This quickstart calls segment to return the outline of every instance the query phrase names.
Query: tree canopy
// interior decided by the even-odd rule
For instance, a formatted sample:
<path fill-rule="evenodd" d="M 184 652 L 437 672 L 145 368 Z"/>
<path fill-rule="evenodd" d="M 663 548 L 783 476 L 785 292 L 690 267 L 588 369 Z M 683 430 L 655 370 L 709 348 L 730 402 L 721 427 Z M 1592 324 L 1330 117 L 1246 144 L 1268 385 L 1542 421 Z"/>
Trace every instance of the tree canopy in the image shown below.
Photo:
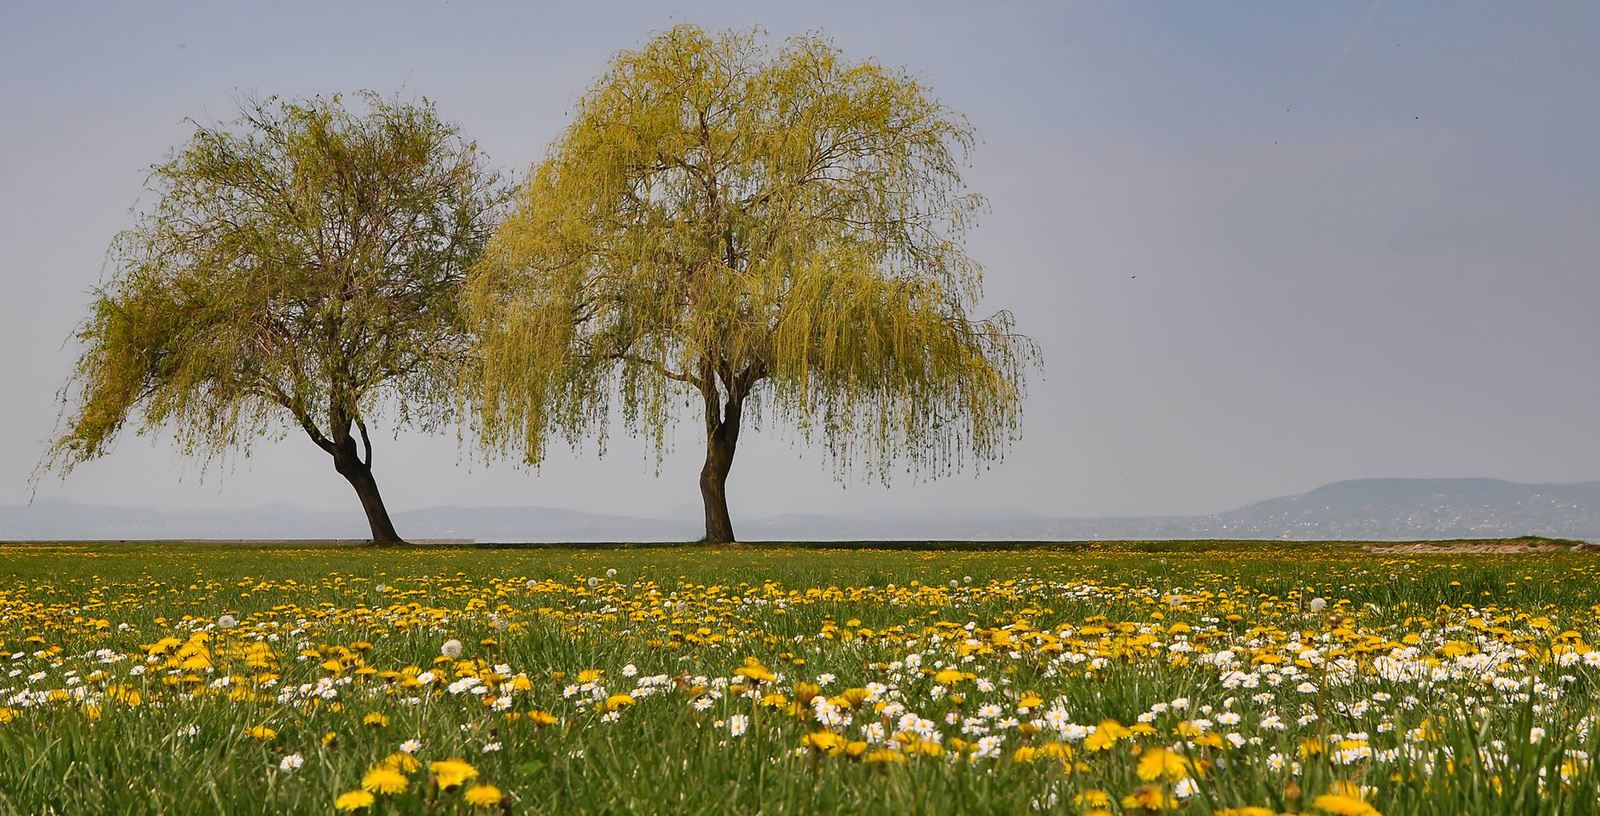
<path fill-rule="evenodd" d="M 141 434 L 169 427 L 183 452 L 211 460 L 248 452 L 253 439 L 302 430 L 357 490 L 377 542 L 398 540 L 373 479 L 369 423 L 376 411 L 392 410 L 398 422 L 437 420 L 454 402 L 445 392 L 455 384 L 470 339 L 459 318 L 460 286 L 491 233 L 506 192 L 486 158 L 427 102 L 407 103 L 363 91 L 349 107 L 341 97 L 241 102 L 239 119 L 219 125 L 195 124 L 191 139 L 153 168 L 147 185 L 155 200 L 110 247 L 107 280 L 94 292 L 92 312 L 76 334 L 84 349 L 63 395 L 62 425 L 41 466 L 63 471 L 103 454 L 130 421 Z"/>
<path fill-rule="evenodd" d="M 982 283 L 981 267 L 963 250 L 962 239 L 984 200 L 964 187 L 960 172 L 976 137 L 967 121 L 904 71 L 846 57 L 827 40 L 807 35 L 771 48 L 754 32 L 712 32 L 681 24 L 635 51 L 621 52 L 577 105 L 575 117 L 517 193 L 514 208 L 468 280 L 468 311 L 480 339 L 468 397 L 486 447 L 537 462 L 552 431 L 576 439 L 600 432 L 612 410 L 661 449 L 686 397 L 703 408 L 708 452 L 701 478 L 709 541 L 733 540 L 724 488 L 743 421 L 773 419 L 794 427 L 804 441 L 819 438 L 842 475 L 858 469 L 885 481 L 900 465 L 929 476 L 999 456 L 1018 430 L 1026 369 L 1037 359 L 1033 341 L 1015 332 L 1010 312 L 974 318 Z"/>

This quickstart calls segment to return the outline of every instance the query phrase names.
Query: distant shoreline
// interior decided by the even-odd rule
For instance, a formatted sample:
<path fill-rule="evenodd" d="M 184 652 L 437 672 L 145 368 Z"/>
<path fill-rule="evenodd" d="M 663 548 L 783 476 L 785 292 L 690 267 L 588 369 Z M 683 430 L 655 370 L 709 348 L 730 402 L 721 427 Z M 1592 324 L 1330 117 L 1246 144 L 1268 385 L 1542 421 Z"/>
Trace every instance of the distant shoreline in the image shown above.
<path fill-rule="evenodd" d="M 1127 549 L 1154 554 L 1180 554 L 1235 546 L 1257 548 L 1267 545 L 1286 550 L 1334 548 L 1362 550 L 1376 554 L 1504 554 L 1600 551 L 1600 545 L 1578 540 L 1529 536 L 1454 539 L 1380 540 L 1314 540 L 1186 538 L 1180 539 L 1022 540 L 920 540 L 908 539 L 809 541 L 758 540 L 716 545 L 694 542 L 641 541 L 481 542 L 468 539 L 421 539 L 396 548 L 375 547 L 369 541 L 356 539 L 131 539 L 25 540 L 0 541 L 0 546 L 91 548 L 97 546 L 144 546 L 163 544 L 197 547 L 279 549 L 305 548 L 396 549 L 523 549 L 580 550 L 705 548 L 720 549 L 768 549 L 951 551 L 991 551 Z"/>

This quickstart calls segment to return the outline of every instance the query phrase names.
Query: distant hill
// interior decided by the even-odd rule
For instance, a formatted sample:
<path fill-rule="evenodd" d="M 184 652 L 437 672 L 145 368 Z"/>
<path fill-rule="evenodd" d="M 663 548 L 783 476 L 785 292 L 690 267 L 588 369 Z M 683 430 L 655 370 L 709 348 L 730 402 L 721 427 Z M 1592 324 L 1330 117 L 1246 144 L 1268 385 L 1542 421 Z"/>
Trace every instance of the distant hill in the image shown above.
<path fill-rule="evenodd" d="M 403 531 L 416 530 L 425 531 L 428 535 L 405 533 L 420 538 L 471 538 L 484 541 L 682 541 L 698 537 L 703 530 L 698 525 L 684 521 L 589 513 L 563 509 L 535 507 L 465 507 L 443 506 L 401 512 L 393 516 L 397 527 Z"/>
<path fill-rule="evenodd" d="M 0 507 L 0 540 L 287 539 L 360 539 L 369 535 L 361 512 L 306 511 L 284 503 L 242 509 L 165 511 L 152 508 L 87 505 L 62 501 L 41 501 L 33 505 Z M 695 536 L 692 524 L 537 507 L 458 507 L 442 506 L 393 513 L 395 524 L 405 535 L 419 539 L 476 539 L 488 541 L 682 541 Z"/>
<path fill-rule="evenodd" d="M 1218 531 L 1229 535 L 1255 537 L 1373 539 L 1508 537 L 1522 535 L 1538 535 L 1600 541 L 1600 481 L 1562 484 L 1528 484 L 1489 479 L 1366 479 L 1333 483 L 1304 494 L 1268 500 L 1215 516 Z"/>
<path fill-rule="evenodd" d="M 902 539 L 1005 540 L 1083 540 L 1237 538 L 1308 540 L 1415 540 L 1469 538 L 1507 538 L 1530 535 L 1600 541 L 1600 482 L 1565 484 L 1528 484 L 1489 479 L 1365 479 L 1333 483 L 1304 494 L 1271 499 L 1223 513 L 1199 516 L 1082 518 L 945 516 L 936 519 L 790 515 L 740 523 L 743 537 L 779 540 Z"/>
<path fill-rule="evenodd" d="M 1488 479 L 1365 479 L 1333 483 L 1304 494 L 1271 499 L 1227 512 L 1201 516 L 1083 518 L 962 513 L 945 509 L 929 514 L 784 515 L 735 521 L 742 538 L 749 540 L 1044 540 L 1234 538 L 1401 540 L 1543 536 L 1600 542 L 1600 483 L 1528 484 Z M 305 512 L 285 503 L 246 509 L 164 511 L 146 507 L 116 507 L 45 500 L 30 506 L 0 507 L 0 540 L 125 539 L 217 539 L 362 538 L 367 530 L 359 512 Z M 535 507 L 444 507 L 396 512 L 394 521 L 404 535 L 419 539 L 476 539 L 482 541 L 682 541 L 699 537 L 699 523 L 691 517 L 647 518 Z"/>

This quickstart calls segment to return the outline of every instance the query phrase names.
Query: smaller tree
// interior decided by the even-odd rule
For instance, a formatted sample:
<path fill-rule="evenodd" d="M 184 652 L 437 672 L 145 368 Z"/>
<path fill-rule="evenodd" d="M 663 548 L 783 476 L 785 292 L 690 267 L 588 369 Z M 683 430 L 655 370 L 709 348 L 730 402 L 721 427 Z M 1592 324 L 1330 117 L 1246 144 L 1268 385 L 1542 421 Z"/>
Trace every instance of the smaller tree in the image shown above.
<path fill-rule="evenodd" d="M 706 457 L 700 476 L 708 542 L 734 541 L 725 488 L 742 429 L 768 414 L 797 426 L 803 438 L 819 430 L 843 474 L 859 458 L 881 479 L 902 462 L 938 475 L 971 459 L 999 457 L 1020 419 L 1025 371 L 1038 353 L 1004 310 L 984 319 L 971 315 L 981 293 L 981 270 L 960 246 L 963 231 L 982 201 L 963 186 L 959 168 L 975 136 L 965 120 L 904 73 L 871 61 L 849 62 L 827 40 L 802 36 L 772 50 L 742 31 L 716 35 L 682 24 L 637 50 L 619 53 L 602 79 L 579 101 L 573 121 L 531 173 L 506 221 L 470 278 L 467 295 L 480 342 L 480 368 L 468 394 L 490 450 L 520 448 L 529 462 L 538 461 L 548 430 L 564 431 L 571 439 L 603 426 L 612 400 L 620 397 L 624 420 L 662 445 L 685 395 L 704 415 Z"/>
<path fill-rule="evenodd" d="M 374 479 L 369 420 L 381 407 L 396 410 L 400 423 L 436 420 L 453 404 L 441 388 L 454 383 L 469 340 L 458 320 L 459 287 L 492 231 L 505 191 L 482 155 L 425 100 L 414 105 L 363 91 L 353 111 L 337 96 L 299 101 L 244 101 L 239 119 L 219 126 L 197 124 L 189 142 L 153 169 L 148 188 L 157 199 L 111 246 L 108 281 L 96 290 L 91 315 L 76 333 L 85 349 L 64 389 L 62 426 L 40 467 L 62 471 L 103 454 L 133 416 L 140 434 L 171 426 L 183 452 L 211 461 L 232 452 L 248 455 L 253 440 L 299 428 L 324 452 L 359 496 L 375 543 L 400 542 Z"/>

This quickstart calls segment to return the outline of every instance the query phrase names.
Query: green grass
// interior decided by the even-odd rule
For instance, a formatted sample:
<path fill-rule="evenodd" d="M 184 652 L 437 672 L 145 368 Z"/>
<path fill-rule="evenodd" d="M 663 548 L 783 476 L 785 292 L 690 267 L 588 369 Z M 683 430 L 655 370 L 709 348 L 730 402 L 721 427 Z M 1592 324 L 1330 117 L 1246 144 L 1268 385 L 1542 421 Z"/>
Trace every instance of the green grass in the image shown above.
<path fill-rule="evenodd" d="M 1245 805 L 1316 813 L 1317 797 L 1351 786 L 1383 814 L 1597 813 L 1595 769 L 1600 668 L 1584 661 L 1600 638 L 1600 559 L 1578 552 L 1373 554 L 1354 543 L 1196 542 L 1000 546 L 941 541 L 918 547 L 780 545 L 398 549 L 151 544 L 0 546 L 0 813 L 323 813 L 406 740 L 421 742 L 406 793 L 377 796 L 372 812 L 471 812 L 462 790 L 439 791 L 425 763 L 460 756 L 505 796 L 489 813 L 749 813 L 1087 812 L 1103 791 L 1112 812 L 1138 812 L 1122 798 L 1141 792 L 1197 815 Z M 797 685 L 830 675 L 823 699 L 857 688 L 879 689 L 869 701 L 795 710 Z M 803 747 L 805 735 L 825 731 L 868 745 L 858 757 Z M 1180 771 L 1150 781 L 1137 770 L 1160 747 L 1183 757 Z M 631 692 L 652 675 L 667 678 L 608 717 L 603 698 Z M 928 721 L 918 742 L 894 736 L 909 711 Z M 743 687 L 734 673 L 754 660 L 776 677 Z M 440 677 L 422 688 L 399 674 L 408 669 Z M 476 675 L 485 693 L 446 687 Z M 464 644 L 457 661 L 440 656 L 448 639 Z M 1118 736 L 1098 751 L 1087 728 Z M 291 753 L 305 759 L 298 771 L 278 769 Z M 1045 756 L 1060 742 L 1072 759 Z"/>

